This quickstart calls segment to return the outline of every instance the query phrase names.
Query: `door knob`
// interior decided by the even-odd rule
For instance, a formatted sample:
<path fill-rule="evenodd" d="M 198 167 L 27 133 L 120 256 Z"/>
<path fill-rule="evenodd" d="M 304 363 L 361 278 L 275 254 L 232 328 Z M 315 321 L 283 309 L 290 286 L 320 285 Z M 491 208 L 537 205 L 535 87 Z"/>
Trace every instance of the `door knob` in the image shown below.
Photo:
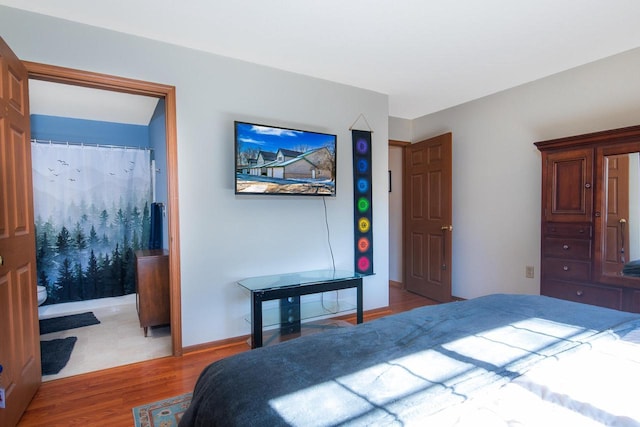
<path fill-rule="evenodd" d="M 442 226 L 441 229 L 443 231 L 449 231 L 451 232 L 453 228 L 452 225 L 447 225 L 449 226 Z"/>

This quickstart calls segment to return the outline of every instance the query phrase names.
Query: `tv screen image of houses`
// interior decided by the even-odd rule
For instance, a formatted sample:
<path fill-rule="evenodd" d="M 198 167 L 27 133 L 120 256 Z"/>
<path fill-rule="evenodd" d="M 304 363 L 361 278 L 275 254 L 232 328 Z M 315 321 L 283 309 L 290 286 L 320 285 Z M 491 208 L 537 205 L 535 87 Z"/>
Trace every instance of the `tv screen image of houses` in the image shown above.
<path fill-rule="evenodd" d="M 235 194 L 336 196 L 336 135 L 235 121 Z"/>

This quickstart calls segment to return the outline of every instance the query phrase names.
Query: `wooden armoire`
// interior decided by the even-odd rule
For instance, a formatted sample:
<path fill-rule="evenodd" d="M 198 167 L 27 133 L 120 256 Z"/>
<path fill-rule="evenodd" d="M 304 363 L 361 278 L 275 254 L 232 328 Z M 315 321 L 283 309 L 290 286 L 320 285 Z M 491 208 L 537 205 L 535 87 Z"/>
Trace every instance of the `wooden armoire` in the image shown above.
<path fill-rule="evenodd" d="M 627 311 L 640 312 L 640 126 L 623 128 L 538 142 L 534 143 L 542 153 L 541 270 L 541 294 L 558 298 Z"/>

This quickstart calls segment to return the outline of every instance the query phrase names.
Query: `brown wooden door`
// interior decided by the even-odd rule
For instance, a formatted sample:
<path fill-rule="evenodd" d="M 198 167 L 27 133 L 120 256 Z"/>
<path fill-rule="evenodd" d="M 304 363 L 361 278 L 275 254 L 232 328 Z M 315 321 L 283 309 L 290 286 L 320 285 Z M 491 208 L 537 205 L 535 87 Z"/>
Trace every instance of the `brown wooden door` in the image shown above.
<path fill-rule="evenodd" d="M 625 263 L 628 262 L 629 236 L 628 222 L 629 218 L 629 158 L 627 154 L 615 156 L 605 156 L 606 179 L 607 185 L 606 190 L 606 218 L 605 245 L 602 257 L 603 269 L 602 274 L 620 276 Z"/>
<path fill-rule="evenodd" d="M 451 300 L 452 224 L 452 134 L 448 133 L 424 141 L 409 145 L 406 149 L 406 170 L 405 174 L 406 198 L 404 211 L 405 235 L 404 242 L 405 263 L 404 267 L 406 289 L 437 301 L 446 302 Z"/>
<path fill-rule="evenodd" d="M 0 155 L 1 159 L 0 180 L 0 272 L 0 364 L 4 367 L 0 377 L 0 387 L 6 391 L 5 409 L 0 409 L 0 426 L 12 426 L 16 424 L 37 390 L 41 382 L 41 367 L 36 285 L 35 235 L 33 204 L 27 69 L 0 37 Z"/>

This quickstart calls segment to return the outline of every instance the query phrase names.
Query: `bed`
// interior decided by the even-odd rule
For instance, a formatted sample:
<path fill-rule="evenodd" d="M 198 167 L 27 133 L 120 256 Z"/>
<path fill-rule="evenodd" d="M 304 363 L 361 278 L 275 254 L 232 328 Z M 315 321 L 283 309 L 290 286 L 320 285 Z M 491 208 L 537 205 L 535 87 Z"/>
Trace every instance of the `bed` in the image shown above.
<path fill-rule="evenodd" d="M 637 390 L 640 373 L 640 314 L 628 313 L 541 296 L 497 294 L 463 301 L 424 307 L 382 318 L 352 327 L 336 329 L 239 354 L 213 363 L 203 370 L 194 389 L 192 401 L 179 426 L 258 426 L 437 425 L 640 425 L 640 409 L 632 390 Z"/>

